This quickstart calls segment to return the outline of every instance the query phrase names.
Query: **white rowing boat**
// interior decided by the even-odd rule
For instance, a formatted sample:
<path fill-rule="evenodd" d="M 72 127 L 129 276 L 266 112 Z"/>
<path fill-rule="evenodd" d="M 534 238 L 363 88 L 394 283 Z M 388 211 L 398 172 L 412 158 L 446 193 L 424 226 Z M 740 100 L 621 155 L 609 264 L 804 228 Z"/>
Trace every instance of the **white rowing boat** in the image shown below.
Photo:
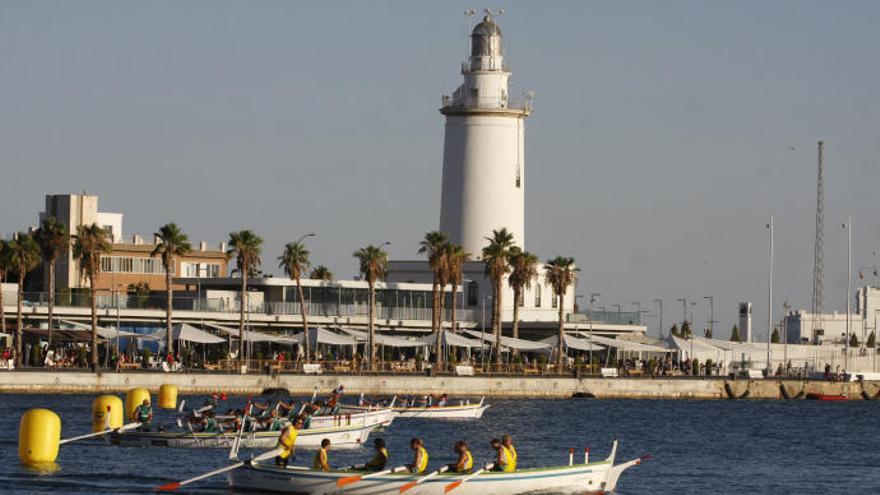
<path fill-rule="evenodd" d="M 625 469 L 640 463 L 642 459 L 635 459 L 618 465 L 614 464 L 617 443 L 615 442 L 610 456 L 603 461 L 565 466 L 519 470 L 513 473 L 486 472 L 470 479 L 450 493 L 457 495 L 512 495 L 546 490 L 600 493 L 614 491 L 620 475 Z M 333 471 L 327 472 L 299 467 L 282 468 L 269 463 L 255 463 L 227 473 L 230 487 L 255 491 L 307 495 L 348 494 L 361 495 L 398 494 L 401 487 L 409 482 L 418 480 L 421 476 L 404 473 L 390 474 L 366 479 L 341 487 L 337 486 L 337 480 L 368 472 L 346 471 Z M 462 479 L 463 474 L 446 472 L 432 477 L 408 490 L 408 495 L 445 495 L 444 488 L 451 483 Z"/>
<path fill-rule="evenodd" d="M 180 431 L 168 432 L 153 432 L 127 431 L 108 435 L 110 444 L 125 446 L 186 448 L 230 448 L 236 436 L 234 432 L 211 433 Z M 329 439 L 334 449 L 361 447 L 367 440 L 375 425 L 346 425 L 328 428 L 312 428 L 300 430 L 296 442 L 297 448 L 318 449 L 323 438 Z M 280 432 L 276 431 L 243 432 L 241 439 L 241 448 L 268 448 L 276 445 Z"/>
<path fill-rule="evenodd" d="M 389 407 L 385 408 L 375 408 L 362 411 L 344 411 L 340 414 L 335 415 L 313 416 L 310 418 L 312 428 L 328 428 L 338 426 L 348 426 L 355 425 L 379 427 L 389 427 L 396 415 L 395 411 Z"/>
<path fill-rule="evenodd" d="M 489 405 L 484 403 L 484 398 L 477 403 L 466 403 L 457 405 L 437 406 L 414 406 L 410 407 L 402 406 L 396 406 L 391 408 L 398 417 L 405 418 L 439 419 L 444 420 L 461 420 L 480 419 Z M 344 405 L 343 410 L 362 411 L 369 409 L 365 406 L 356 406 Z"/>

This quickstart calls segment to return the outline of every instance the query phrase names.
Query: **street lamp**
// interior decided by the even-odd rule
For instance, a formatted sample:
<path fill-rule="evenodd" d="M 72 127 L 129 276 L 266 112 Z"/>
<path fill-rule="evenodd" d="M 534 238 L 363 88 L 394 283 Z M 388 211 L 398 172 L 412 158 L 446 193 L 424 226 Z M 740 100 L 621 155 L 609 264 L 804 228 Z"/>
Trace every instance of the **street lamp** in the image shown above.
<path fill-rule="evenodd" d="M 659 336 L 662 341 L 663 337 L 663 303 L 662 299 L 656 298 L 653 301 L 659 304 Z"/>
<path fill-rule="evenodd" d="M 617 309 L 617 324 L 620 325 L 621 323 L 621 305 L 619 304 L 612 304 L 612 307 L 616 307 Z"/>
<path fill-rule="evenodd" d="M 774 222 L 772 212 L 769 218 L 769 222 L 766 226 L 769 231 L 769 255 L 768 278 L 768 324 L 767 347 L 767 378 L 771 377 L 772 372 L 771 367 L 771 346 L 773 303 L 773 272 L 774 250 Z"/>
<path fill-rule="evenodd" d="M 850 299 L 852 279 L 852 218 L 848 216 L 846 222 L 841 226 L 847 231 L 848 245 L 848 268 L 847 272 L 848 278 L 848 282 L 846 296 L 846 307 L 847 311 L 846 330 L 844 349 L 845 350 L 844 361 L 844 373 L 847 372 L 848 365 L 849 343 L 851 328 L 851 321 L 852 317 L 851 312 L 851 304 Z"/>
<path fill-rule="evenodd" d="M 683 325 L 688 322 L 687 321 L 687 298 L 686 297 L 682 298 L 678 298 L 677 300 L 678 302 L 682 302 L 683 313 L 683 317 L 682 321 Z"/>
<path fill-rule="evenodd" d="M 710 295 L 711 296 L 704 296 L 704 299 L 708 300 L 710 305 L 710 316 L 709 323 L 708 327 L 710 335 L 714 336 L 714 297 Z"/>
<path fill-rule="evenodd" d="M 592 374 L 592 342 L 593 320 L 593 310 L 594 304 L 601 295 L 601 294 L 597 292 L 590 294 L 589 307 L 589 332 L 588 344 L 589 346 L 588 351 L 589 357 L 590 371 Z"/>
<path fill-rule="evenodd" d="M 302 242 L 305 238 L 311 237 L 315 237 L 316 235 L 315 233 L 311 232 L 301 236 L 296 242 L 298 244 Z"/>

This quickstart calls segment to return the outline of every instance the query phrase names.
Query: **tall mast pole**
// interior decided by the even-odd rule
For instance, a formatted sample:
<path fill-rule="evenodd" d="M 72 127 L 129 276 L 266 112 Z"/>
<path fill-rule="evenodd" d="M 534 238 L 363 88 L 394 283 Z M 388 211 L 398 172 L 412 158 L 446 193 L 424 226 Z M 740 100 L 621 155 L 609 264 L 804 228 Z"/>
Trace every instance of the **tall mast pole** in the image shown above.
<path fill-rule="evenodd" d="M 817 343 L 818 331 L 823 329 L 823 298 L 824 256 L 824 141 L 818 141 L 817 202 L 816 206 L 814 260 L 812 306 L 812 320 L 811 335 L 813 343 Z"/>
<path fill-rule="evenodd" d="M 851 217 L 848 217 L 845 225 L 843 226 L 847 229 L 848 247 L 848 283 L 846 297 L 846 308 L 847 312 L 846 329 L 846 337 L 844 349 L 845 350 L 844 363 L 844 372 L 846 373 L 848 366 L 849 344 L 850 337 L 852 316 L 851 311 L 851 298 L 852 272 L 852 222 Z"/>
<path fill-rule="evenodd" d="M 769 259 L 768 282 L 768 321 L 767 352 L 767 376 L 770 377 L 772 372 L 771 367 L 771 341 L 773 326 L 773 275 L 774 241 L 774 222 L 772 212 L 767 227 L 769 230 Z"/>

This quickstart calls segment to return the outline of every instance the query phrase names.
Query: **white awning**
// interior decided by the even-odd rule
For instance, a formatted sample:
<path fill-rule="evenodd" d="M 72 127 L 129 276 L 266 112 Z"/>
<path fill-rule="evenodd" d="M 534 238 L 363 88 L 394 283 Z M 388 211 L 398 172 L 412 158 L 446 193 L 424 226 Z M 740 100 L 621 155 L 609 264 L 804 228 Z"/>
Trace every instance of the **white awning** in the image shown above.
<path fill-rule="evenodd" d="M 482 344 L 480 341 L 464 337 L 445 329 L 441 338 L 442 340 L 442 345 L 454 347 L 473 348 L 481 348 Z M 436 342 L 436 335 L 432 334 L 418 339 L 423 345 L 431 347 L 435 346 Z"/>
<path fill-rule="evenodd" d="M 144 335 L 127 331 L 119 330 L 118 331 L 114 328 L 98 327 L 96 329 L 96 333 L 102 338 L 110 340 L 119 337 L 140 337 Z M 75 331 L 91 331 L 91 325 L 65 320 L 61 320 L 61 323 L 73 326 L 73 329 L 62 329 L 60 330 Z"/>
<path fill-rule="evenodd" d="M 664 353 L 671 352 L 674 350 L 668 348 L 634 342 L 618 339 L 614 339 L 593 335 L 592 340 L 600 344 L 615 348 L 622 351 L 635 352 L 645 352 Z"/>
<path fill-rule="evenodd" d="M 374 333 L 374 339 L 377 344 L 392 347 L 398 347 L 402 348 L 409 347 L 423 347 L 424 343 L 419 340 L 410 340 L 378 333 Z M 340 327 L 341 330 L 347 333 L 362 343 L 368 342 L 368 332 L 353 329 L 344 327 Z"/>
<path fill-rule="evenodd" d="M 245 331 L 246 340 L 253 342 L 273 342 L 277 343 L 290 344 L 296 342 L 291 337 L 280 335 L 275 335 L 249 330 Z M 212 324 L 205 324 L 209 327 L 220 331 L 226 334 L 230 334 L 235 339 L 240 339 L 240 333 L 237 328 L 233 328 Z"/>
<path fill-rule="evenodd" d="M 510 337 L 501 336 L 501 346 L 521 351 L 547 351 L 552 347 L 546 343 L 514 338 Z M 465 330 L 465 333 L 475 338 L 491 343 L 495 342 L 495 334 L 479 332 L 472 330 Z"/>
<path fill-rule="evenodd" d="M 215 344 L 226 343 L 226 339 L 211 334 L 186 323 L 173 325 L 172 336 L 174 340 L 179 340 L 203 344 Z M 166 336 L 166 330 L 160 330 L 151 334 L 142 336 L 142 337 L 163 342 Z"/>
<path fill-rule="evenodd" d="M 311 345 L 318 344 L 353 346 L 357 344 L 357 339 L 348 335 L 341 335 L 322 328 L 309 328 L 309 339 Z M 304 343 L 304 331 L 289 337 L 291 341 L 301 344 Z"/>
<path fill-rule="evenodd" d="M 564 336 L 564 345 L 568 348 L 584 351 L 599 351 L 607 348 L 594 342 L 590 343 L 589 338 L 578 338 L 566 333 Z M 541 340 L 541 342 L 545 343 L 554 348 L 558 342 L 558 336 L 553 336 Z"/>

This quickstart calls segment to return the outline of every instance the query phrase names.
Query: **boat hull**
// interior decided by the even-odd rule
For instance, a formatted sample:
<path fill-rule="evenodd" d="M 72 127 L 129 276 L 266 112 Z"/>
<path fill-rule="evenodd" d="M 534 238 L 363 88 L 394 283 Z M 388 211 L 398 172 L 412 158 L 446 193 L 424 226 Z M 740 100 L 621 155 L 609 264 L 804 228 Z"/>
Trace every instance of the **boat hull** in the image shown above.
<path fill-rule="evenodd" d="M 228 472 L 228 484 L 234 488 L 266 492 L 309 495 L 340 494 L 363 495 L 398 494 L 401 486 L 420 477 L 406 473 L 388 475 L 364 480 L 339 488 L 335 483 L 339 479 L 357 474 L 350 471 L 324 472 L 300 468 L 279 468 L 272 465 L 258 464 Z M 581 492 L 602 492 L 612 490 L 620 473 L 614 471 L 626 465 L 612 466 L 611 460 L 589 464 L 553 468 L 525 470 L 512 473 L 487 472 L 455 488 L 455 495 L 511 495 L 543 490 L 564 489 L 575 489 Z M 463 475 L 446 473 L 431 478 L 409 490 L 409 495 L 445 495 L 444 488 L 450 483 L 460 479 Z"/>
<path fill-rule="evenodd" d="M 441 407 L 437 406 L 427 407 L 395 407 L 391 408 L 396 416 L 402 418 L 415 418 L 430 419 L 453 420 L 467 420 L 480 419 L 490 405 L 481 403 L 453 406 L 449 406 Z M 367 411 L 368 408 L 361 406 L 345 406 L 345 410 L 358 411 Z"/>
<path fill-rule="evenodd" d="M 124 446 L 186 448 L 230 448 L 235 438 L 233 432 L 219 433 L 158 432 L 127 431 L 108 435 L 110 444 Z M 296 444 L 297 448 L 318 449 L 323 438 L 329 438 L 334 449 L 358 448 L 366 442 L 375 426 L 360 426 L 356 425 L 331 428 L 312 428 L 299 431 Z M 242 434 L 241 448 L 270 448 L 276 445 L 280 432 L 276 431 L 261 431 Z"/>
<path fill-rule="evenodd" d="M 387 427 L 391 425 L 396 414 L 391 408 L 385 408 L 363 411 L 357 411 L 347 412 L 338 415 L 320 416 L 311 416 L 311 428 L 329 428 L 341 426 L 362 426 Z"/>

